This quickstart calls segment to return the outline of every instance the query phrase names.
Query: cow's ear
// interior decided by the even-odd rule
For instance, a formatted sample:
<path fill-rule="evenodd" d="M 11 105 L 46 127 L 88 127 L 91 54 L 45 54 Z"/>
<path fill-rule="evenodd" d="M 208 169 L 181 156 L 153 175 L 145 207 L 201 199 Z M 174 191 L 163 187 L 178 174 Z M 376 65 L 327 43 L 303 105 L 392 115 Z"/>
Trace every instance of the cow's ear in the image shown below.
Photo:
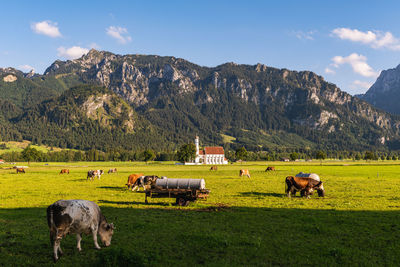
<path fill-rule="evenodd" d="M 112 223 L 108 226 L 112 227 L 110 228 L 114 230 L 115 228 L 115 227 L 113 223 Z"/>

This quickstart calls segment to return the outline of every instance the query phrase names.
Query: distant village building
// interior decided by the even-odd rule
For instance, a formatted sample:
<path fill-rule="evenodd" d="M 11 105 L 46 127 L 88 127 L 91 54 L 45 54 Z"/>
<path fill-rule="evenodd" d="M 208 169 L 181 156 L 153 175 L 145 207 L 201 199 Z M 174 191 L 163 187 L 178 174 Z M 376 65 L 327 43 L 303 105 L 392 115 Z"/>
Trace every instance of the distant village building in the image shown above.
<path fill-rule="evenodd" d="M 0 159 L 0 164 L 4 164 L 6 162 L 2 159 Z"/>
<path fill-rule="evenodd" d="M 288 158 L 282 158 L 281 161 L 285 162 L 289 162 L 291 160 Z"/>
<path fill-rule="evenodd" d="M 228 164 L 228 162 L 225 156 L 223 147 L 218 146 L 214 147 L 204 147 L 204 149 L 200 150 L 199 145 L 199 138 L 197 135 L 195 141 L 196 151 L 195 164 Z"/>

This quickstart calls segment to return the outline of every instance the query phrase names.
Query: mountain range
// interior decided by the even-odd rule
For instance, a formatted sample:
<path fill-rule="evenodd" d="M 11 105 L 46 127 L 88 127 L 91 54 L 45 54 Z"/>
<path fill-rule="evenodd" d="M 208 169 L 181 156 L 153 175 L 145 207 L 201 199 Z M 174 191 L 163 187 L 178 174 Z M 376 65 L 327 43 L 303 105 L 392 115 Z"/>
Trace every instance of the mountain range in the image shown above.
<path fill-rule="evenodd" d="M 382 71 L 376 81 L 365 94 L 356 96 L 360 98 L 381 109 L 394 114 L 400 115 L 400 64 L 395 68 Z"/>
<path fill-rule="evenodd" d="M 4 140 L 26 139 L 38 143 L 69 148 L 106 150 L 118 147 L 125 149 L 137 149 L 174 150 L 181 144 L 193 141 L 195 135 L 199 135 L 204 145 L 223 145 L 226 149 L 244 146 L 250 150 L 284 151 L 321 150 L 377 150 L 400 149 L 400 118 L 373 106 L 365 101 L 341 91 L 338 87 L 312 72 L 272 68 L 262 64 L 244 65 L 229 63 L 210 68 L 197 65 L 180 58 L 151 55 L 120 55 L 93 49 L 79 59 L 64 61 L 57 60 L 41 75 L 32 73 L 23 73 L 12 68 L 0 68 L 0 137 Z"/>

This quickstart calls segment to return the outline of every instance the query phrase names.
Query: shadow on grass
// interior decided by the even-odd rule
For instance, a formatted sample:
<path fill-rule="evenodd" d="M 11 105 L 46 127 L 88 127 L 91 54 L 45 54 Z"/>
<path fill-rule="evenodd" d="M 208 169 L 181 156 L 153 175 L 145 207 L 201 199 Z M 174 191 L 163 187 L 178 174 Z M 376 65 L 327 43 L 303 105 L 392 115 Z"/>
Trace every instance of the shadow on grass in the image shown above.
<path fill-rule="evenodd" d="M 99 200 L 99 203 L 111 204 L 124 205 L 138 205 L 145 204 L 145 202 L 131 201 L 115 201 L 103 200 Z M 169 204 L 167 203 L 153 203 L 149 201 L 149 203 L 145 205 L 156 206 L 169 206 Z"/>
<path fill-rule="evenodd" d="M 83 236 L 82 252 L 77 253 L 75 236 L 65 236 L 61 243 L 64 253 L 57 264 L 63 266 L 190 266 L 197 265 L 218 266 L 398 266 L 398 252 L 400 248 L 400 211 L 361 211 L 314 209 L 234 207 L 228 212 L 200 212 L 186 208 L 158 208 L 146 209 L 140 208 L 101 206 L 102 212 L 109 222 L 113 222 L 116 226 L 110 247 L 104 247 L 100 250 L 94 250 L 91 236 Z M 54 266 L 51 258 L 52 254 L 46 217 L 46 207 L 31 208 L 0 209 L 0 246 L 1 266 Z M 98 204 L 130 204 L 135 202 L 115 202 L 102 199 Z M 310 257 L 304 256 L 305 250 Z"/>
<path fill-rule="evenodd" d="M 273 193 L 257 192 L 242 192 L 241 191 L 240 196 L 248 196 L 267 197 L 286 197 L 286 194 L 277 193 Z"/>
<path fill-rule="evenodd" d="M 108 189 L 118 191 L 128 191 L 126 192 L 131 191 L 126 188 L 128 187 L 126 187 L 110 186 L 101 186 L 96 188 L 104 189 Z"/>

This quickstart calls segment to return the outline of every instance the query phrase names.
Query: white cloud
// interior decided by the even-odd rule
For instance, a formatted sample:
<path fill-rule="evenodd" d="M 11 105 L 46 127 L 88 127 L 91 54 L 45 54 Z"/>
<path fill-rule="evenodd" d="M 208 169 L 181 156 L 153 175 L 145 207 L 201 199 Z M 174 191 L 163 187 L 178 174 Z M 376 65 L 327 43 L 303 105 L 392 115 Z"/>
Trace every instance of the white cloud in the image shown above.
<path fill-rule="evenodd" d="M 58 56 L 60 56 L 69 59 L 75 59 L 80 57 L 85 54 L 89 52 L 89 49 L 80 47 L 78 46 L 73 46 L 69 48 L 61 47 L 60 46 L 57 50 L 58 52 Z"/>
<path fill-rule="evenodd" d="M 367 63 L 367 59 L 365 56 L 354 53 L 352 53 L 352 54 L 346 57 L 338 56 L 333 57 L 332 60 L 334 62 L 330 65 L 337 68 L 341 65 L 345 64 L 349 64 L 352 68 L 354 72 L 359 74 L 365 77 L 372 77 L 376 78 L 379 74 L 379 73 L 374 71 Z"/>
<path fill-rule="evenodd" d="M 106 29 L 107 36 L 108 35 L 118 40 L 119 43 L 124 44 L 131 41 L 131 37 L 128 34 L 128 33 L 127 29 L 122 27 L 111 26 Z"/>
<path fill-rule="evenodd" d="M 33 67 L 29 65 L 25 64 L 26 65 L 22 65 L 18 67 L 20 70 L 27 71 L 31 71 L 31 70 L 35 71 L 34 67 Z"/>
<path fill-rule="evenodd" d="M 295 31 L 294 34 L 298 39 L 303 40 L 314 40 L 314 39 L 313 35 L 317 32 L 315 31 L 306 31 L 308 32 L 300 31 Z"/>
<path fill-rule="evenodd" d="M 372 85 L 371 83 L 358 80 L 357 80 L 353 81 L 353 82 L 351 86 L 354 89 L 369 89 Z"/>
<path fill-rule="evenodd" d="M 330 68 L 328 67 L 325 68 L 325 73 L 330 74 L 335 74 L 336 72 Z"/>
<path fill-rule="evenodd" d="M 400 40 L 394 37 L 391 32 L 373 31 L 369 31 L 363 32 L 356 29 L 342 28 L 337 28 L 332 31 L 332 35 L 337 37 L 343 40 L 349 40 L 349 41 L 362 43 L 370 46 L 375 49 L 382 48 L 386 48 L 392 50 L 400 50 Z"/>
<path fill-rule="evenodd" d="M 53 38 L 60 37 L 62 36 L 58 28 L 57 23 L 49 21 L 43 21 L 41 22 L 36 22 L 31 24 L 31 28 L 35 33 L 40 34 L 46 35 Z"/>

